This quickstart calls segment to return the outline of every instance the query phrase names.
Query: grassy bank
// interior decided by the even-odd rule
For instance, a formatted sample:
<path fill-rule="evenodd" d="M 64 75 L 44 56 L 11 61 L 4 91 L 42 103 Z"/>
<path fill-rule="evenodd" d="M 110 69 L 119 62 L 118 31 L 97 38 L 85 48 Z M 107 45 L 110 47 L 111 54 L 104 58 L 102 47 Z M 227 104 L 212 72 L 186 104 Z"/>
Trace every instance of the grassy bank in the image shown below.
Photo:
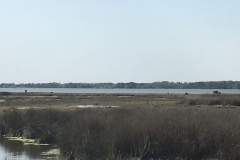
<path fill-rule="evenodd" d="M 48 143 L 57 144 L 60 148 L 63 155 L 69 159 L 73 158 L 80 159 L 131 159 L 129 158 L 154 159 L 173 159 L 177 157 L 188 159 L 204 159 L 208 158 L 225 159 L 240 159 L 240 110 L 236 109 L 221 109 L 211 108 L 207 109 L 190 107 L 182 108 L 163 109 L 154 107 L 148 108 L 143 108 L 131 107 L 129 108 L 98 108 L 70 110 L 50 109 L 30 109 L 24 110 L 14 109 L 10 109 L 4 112 L 0 118 L 0 127 L 3 134 L 7 134 L 11 133 L 15 136 L 22 136 L 39 139 L 43 143 Z"/>
<path fill-rule="evenodd" d="M 188 105 L 210 105 L 210 106 L 214 105 L 231 106 L 240 106 L 240 95 L 222 94 L 204 94 L 202 95 L 192 95 L 186 96 L 182 99 L 182 103 Z"/>

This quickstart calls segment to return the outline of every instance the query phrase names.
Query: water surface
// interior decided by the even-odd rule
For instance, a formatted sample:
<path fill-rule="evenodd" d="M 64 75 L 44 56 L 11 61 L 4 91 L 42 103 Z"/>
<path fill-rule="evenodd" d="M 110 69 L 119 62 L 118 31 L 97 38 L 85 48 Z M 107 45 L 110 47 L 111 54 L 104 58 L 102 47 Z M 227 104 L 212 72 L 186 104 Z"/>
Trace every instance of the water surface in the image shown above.
<path fill-rule="evenodd" d="M 238 89 L 97 89 L 89 88 L 91 89 L 81 88 L 0 88 L 0 92 L 4 91 L 9 92 L 23 92 L 26 90 L 29 92 L 45 92 L 64 93 L 110 93 L 118 93 L 129 94 L 133 93 L 138 94 L 138 93 L 147 94 L 169 94 L 167 93 L 174 94 L 182 94 L 186 93 L 193 94 L 212 94 L 214 90 L 217 90 L 225 94 L 240 94 L 240 90 Z"/>
<path fill-rule="evenodd" d="M 43 152 L 47 152 L 48 150 L 53 149 L 53 146 L 43 146 L 27 145 L 23 145 L 23 143 L 18 141 L 11 141 L 1 137 L 0 140 L 0 160 L 39 160 L 52 159 L 56 159 L 55 156 L 51 155 L 45 156 L 47 155 L 42 155 Z"/>

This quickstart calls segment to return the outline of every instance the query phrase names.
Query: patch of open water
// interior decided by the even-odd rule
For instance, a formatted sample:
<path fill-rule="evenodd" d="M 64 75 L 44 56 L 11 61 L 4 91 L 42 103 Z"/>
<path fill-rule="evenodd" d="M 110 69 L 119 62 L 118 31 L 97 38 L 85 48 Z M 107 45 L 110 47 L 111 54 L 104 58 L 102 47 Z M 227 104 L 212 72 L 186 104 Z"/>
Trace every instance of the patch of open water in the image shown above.
<path fill-rule="evenodd" d="M 51 153 L 48 151 L 51 151 L 52 149 L 56 149 L 53 146 L 49 145 L 44 146 L 32 145 L 23 145 L 23 143 L 19 141 L 12 141 L 2 137 L 0 139 L 0 160 L 47 160 L 45 159 L 50 160 L 57 159 L 56 155 L 46 154 L 47 153 Z"/>
<path fill-rule="evenodd" d="M 79 106 L 74 106 L 72 107 L 83 108 L 117 108 L 120 106 L 106 106 L 92 105 L 77 105 Z"/>

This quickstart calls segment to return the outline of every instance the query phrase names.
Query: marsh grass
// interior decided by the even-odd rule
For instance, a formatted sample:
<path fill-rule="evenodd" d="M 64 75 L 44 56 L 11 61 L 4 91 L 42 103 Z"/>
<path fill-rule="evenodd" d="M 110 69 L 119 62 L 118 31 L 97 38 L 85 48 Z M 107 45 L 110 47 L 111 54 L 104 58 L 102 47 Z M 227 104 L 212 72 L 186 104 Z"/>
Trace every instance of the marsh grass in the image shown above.
<path fill-rule="evenodd" d="M 240 95 L 227 95 L 221 94 L 214 95 L 207 94 L 209 95 L 193 95 L 185 96 L 185 98 L 181 99 L 182 103 L 189 105 L 225 105 L 240 106 Z"/>
<path fill-rule="evenodd" d="M 0 125 L 3 129 L 5 133 L 11 133 L 16 136 L 24 136 L 28 138 L 32 138 L 39 139 L 39 142 L 57 144 L 60 148 L 63 155 L 68 159 L 128 159 L 132 158 L 149 159 L 174 159 L 178 157 L 184 159 L 205 159 L 209 158 L 224 159 L 240 159 L 240 111 L 237 109 L 200 109 L 192 108 L 182 109 L 174 108 L 170 109 L 148 108 L 90 108 L 88 109 L 79 109 L 70 111 L 55 109 L 37 109 L 19 110 L 15 109 L 9 110 L 1 117 Z"/>
<path fill-rule="evenodd" d="M 0 95 L 3 96 L 7 96 L 13 94 L 10 92 L 0 92 Z"/>

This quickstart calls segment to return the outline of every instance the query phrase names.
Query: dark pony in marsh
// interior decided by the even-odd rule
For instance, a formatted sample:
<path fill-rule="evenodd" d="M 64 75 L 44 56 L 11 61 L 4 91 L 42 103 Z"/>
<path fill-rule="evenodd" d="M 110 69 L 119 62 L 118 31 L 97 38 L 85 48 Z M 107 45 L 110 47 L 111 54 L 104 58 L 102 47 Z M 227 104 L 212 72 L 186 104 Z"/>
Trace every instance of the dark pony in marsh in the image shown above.
<path fill-rule="evenodd" d="M 221 92 L 220 92 L 216 90 L 217 91 L 213 91 L 213 94 L 221 94 Z"/>

